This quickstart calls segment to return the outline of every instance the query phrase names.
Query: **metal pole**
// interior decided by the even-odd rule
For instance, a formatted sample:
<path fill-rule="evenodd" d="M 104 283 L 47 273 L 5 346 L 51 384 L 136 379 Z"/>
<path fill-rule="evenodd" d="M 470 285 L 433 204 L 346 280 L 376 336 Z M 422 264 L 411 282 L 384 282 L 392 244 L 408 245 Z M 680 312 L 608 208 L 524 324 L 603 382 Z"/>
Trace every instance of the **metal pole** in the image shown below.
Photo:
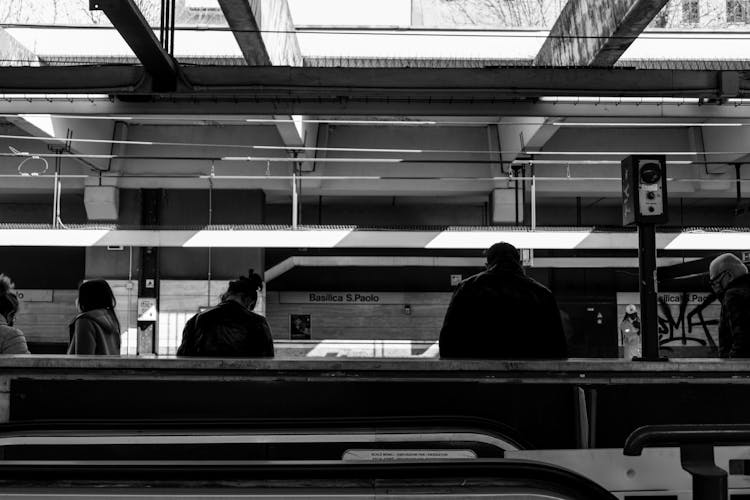
<path fill-rule="evenodd" d="M 642 354 L 641 361 L 656 361 L 661 360 L 659 353 L 658 322 L 656 279 L 656 254 L 655 225 L 651 223 L 638 223 L 638 232 L 639 247 L 638 251 L 639 265 L 639 286 L 641 310 L 641 332 Z"/>
<path fill-rule="evenodd" d="M 61 164 L 59 164 L 56 169 L 57 195 L 56 205 L 55 226 L 57 229 L 61 224 L 61 210 L 62 180 L 60 176 L 61 172 Z"/>
<path fill-rule="evenodd" d="M 532 231 L 536 230 L 536 180 L 534 172 L 534 168 L 532 164 L 531 171 L 532 169 L 531 188 L 531 227 Z M 529 265 L 533 266 L 534 249 L 532 247 L 529 251 Z"/>
<path fill-rule="evenodd" d="M 58 192 L 58 179 L 59 173 L 56 167 L 55 169 L 53 181 L 54 182 L 53 189 L 52 217 L 52 228 L 57 228 L 58 212 L 57 214 L 58 204 L 57 202 L 58 198 L 57 190 Z"/>
<path fill-rule="evenodd" d="M 297 230 L 298 220 L 298 198 L 297 191 L 296 172 L 296 168 L 297 167 L 293 166 L 292 183 L 292 228 Z"/>
<path fill-rule="evenodd" d="M 535 181 L 536 181 L 534 174 L 532 172 L 531 187 L 531 229 L 534 230 L 536 229 L 536 185 Z"/>

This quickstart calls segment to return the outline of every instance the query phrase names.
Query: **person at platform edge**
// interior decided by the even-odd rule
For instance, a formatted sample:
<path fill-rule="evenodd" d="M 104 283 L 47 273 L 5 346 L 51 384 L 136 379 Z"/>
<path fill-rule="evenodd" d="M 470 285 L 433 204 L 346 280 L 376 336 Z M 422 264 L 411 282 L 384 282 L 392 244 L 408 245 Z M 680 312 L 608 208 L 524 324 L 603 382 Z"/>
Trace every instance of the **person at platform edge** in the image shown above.
<path fill-rule="evenodd" d="M 257 292 L 262 289 L 263 281 L 259 275 L 250 270 L 248 278 L 243 276 L 229 282 L 228 289 L 221 297 L 221 303 L 195 315 L 184 326 L 182 342 L 177 352 L 177 356 L 230 357 L 274 357 L 273 341 L 270 328 L 265 318 L 253 312 L 258 298 Z"/>
<path fill-rule="evenodd" d="M 439 339 L 440 356 L 446 358 L 523 359 L 535 358 L 554 359 L 567 358 L 567 348 L 559 310 L 555 299 L 550 290 L 525 274 L 522 267 L 518 250 L 511 244 L 503 242 L 492 245 L 486 252 L 486 270 L 468 278 L 460 283 L 454 293 L 445 316 Z"/>
<path fill-rule="evenodd" d="M 733 254 L 725 253 L 714 259 L 709 265 L 709 284 L 721 303 L 721 309 L 719 325 L 719 353 L 720 357 L 739 358 L 750 358 L 750 276 L 747 268 L 741 260 Z"/>
<path fill-rule="evenodd" d="M 29 354 L 29 352 L 23 332 L 19 329 L 14 327 L 15 318 L 19 308 L 19 298 L 9 277 L 0 273 L 0 354 Z"/>
<path fill-rule="evenodd" d="M 120 355 L 121 339 L 120 323 L 115 312 L 116 299 L 110 286 L 106 280 L 100 279 L 92 279 L 81 283 L 79 287 L 76 302 L 79 312 L 69 325 L 70 341 L 67 354 L 82 355 Z"/>

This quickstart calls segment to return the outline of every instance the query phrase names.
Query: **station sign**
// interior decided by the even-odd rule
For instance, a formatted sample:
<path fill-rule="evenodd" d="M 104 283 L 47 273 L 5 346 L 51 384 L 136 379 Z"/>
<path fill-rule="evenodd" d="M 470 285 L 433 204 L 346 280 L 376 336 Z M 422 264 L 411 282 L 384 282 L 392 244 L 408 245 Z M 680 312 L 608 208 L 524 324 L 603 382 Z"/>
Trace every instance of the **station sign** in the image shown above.
<path fill-rule="evenodd" d="M 335 292 L 320 292 L 314 291 L 296 292 L 279 292 L 279 302 L 283 304 L 307 304 L 330 305 L 394 305 L 435 303 L 435 295 L 445 295 L 447 301 L 450 297 L 450 293 L 442 294 L 430 293 L 422 294 L 395 292 L 377 292 L 357 291 Z"/>
<path fill-rule="evenodd" d="M 137 303 L 138 321 L 157 321 L 157 298 L 138 298 Z"/>

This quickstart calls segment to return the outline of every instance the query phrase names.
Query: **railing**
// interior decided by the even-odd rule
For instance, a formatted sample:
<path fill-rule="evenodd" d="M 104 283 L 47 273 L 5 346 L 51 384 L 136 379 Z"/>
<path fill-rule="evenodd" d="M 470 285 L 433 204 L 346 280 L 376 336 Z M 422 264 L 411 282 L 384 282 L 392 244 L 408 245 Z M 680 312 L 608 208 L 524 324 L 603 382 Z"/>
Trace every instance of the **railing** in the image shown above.
<path fill-rule="evenodd" d="M 251 496 L 261 490 L 265 498 L 301 498 L 335 492 L 337 496 L 372 498 L 375 492 L 377 497 L 407 493 L 427 495 L 439 493 L 441 498 L 471 498 L 473 493 L 486 498 L 488 492 L 513 498 L 534 498 L 612 500 L 617 498 L 594 482 L 576 473 L 551 465 L 532 461 L 495 459 L 425 463 L 413 461 L 375 462 L 343 462 L 337 461 L 295 462 L 211 461 L 188 460 L 178 461 L 89 461 L 63 462 L 47 461 L 36 463 L 32 461 L 0 462 L 0 478 L 14 478 L 3 482 L 6 487 L 16 488 L 19 483 L 27 494 L 44 487 L 46 493 L 74 486 L 95 487 L 100 494 L 107 486 L 156 487 L 168 484 L 171 489 L 194 494 L 210 487 L 209 494 L 220 496 L 240 487 L 243 495 Z"/>
<path fill-rule="evenodd" d="M 693 479 L 693 500 L 726 500 L 728 496 L 728 476 L 726 471 L 717 466 L 714 461 L 714 446 L 750 444 L 750 425 L 742 424 L 719 424 L 717 425 L 656 425 L 640 427 L 627 437 L 623 450 L 624 454 L 630 456 L 640 455 L 645 447 L 657 447 L 678 446 L 680 450 L 681 463 L 684 470 L 690 473 Z"/>

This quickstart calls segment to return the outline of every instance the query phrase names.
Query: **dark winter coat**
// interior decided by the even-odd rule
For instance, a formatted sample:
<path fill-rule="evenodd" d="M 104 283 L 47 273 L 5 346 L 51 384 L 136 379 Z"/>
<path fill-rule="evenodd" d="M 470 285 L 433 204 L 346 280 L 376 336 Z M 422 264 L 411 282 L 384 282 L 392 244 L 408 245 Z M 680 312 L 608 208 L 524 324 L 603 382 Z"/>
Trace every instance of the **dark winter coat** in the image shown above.
<path fill-rule="evenodd" d="M 120 355 L 121 335 L 119 322 L 111 309 L 94 309 L 77 315 L 69 326 L 70 338 L 70 343 L 67 353 L 72 354 L 103 355 Z"/>
<path fill-rule="evenodd" d="M 505 264 L 496 265 L 461 282 L 454 294 L 446 314 L 440 336 L 440 355 L 444 358 L 473 358 L 508 359 L 531 358 L 567 358 L 567 349 L 558 306 L 550 290 L 531 278 L 527 277 L 519 265 Z"/>
<path fill-rule="evenodd" d="M 177 352 L 178 356 L 233 357 L 274 357 L 273 342 L 269 325 L 264 317 L 252 312 L 233 300 L 228 300 L 214 307 L 195 315 L 187 322 L 183 331 L 182 343 Z"/>
<path fill-rule="evenodd" d="M 29 352 L 24 335 L 20 329 L 9 326 L 5 318 L 0 314 L 0 354 L 29 354 Z"/>
<path fill-rule="evenodd" d="M 750 275 L 744 275 L 732 281 L 727 287 L 721 299 L 722 304 L 719 327 L 719 348 L 721 357 L 738 358 L 750 358 Z"/>

